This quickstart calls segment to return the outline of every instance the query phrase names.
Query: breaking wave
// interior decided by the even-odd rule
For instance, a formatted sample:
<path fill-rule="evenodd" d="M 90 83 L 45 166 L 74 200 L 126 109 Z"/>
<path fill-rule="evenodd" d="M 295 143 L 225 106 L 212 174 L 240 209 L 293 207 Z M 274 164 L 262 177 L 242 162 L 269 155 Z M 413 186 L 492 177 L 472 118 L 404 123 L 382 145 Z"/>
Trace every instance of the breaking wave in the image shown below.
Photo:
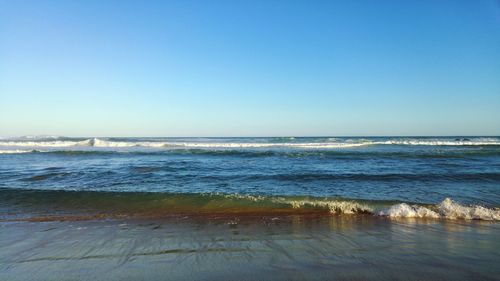
<path fill-rule="evenodd" d="M 143 147 L 158 148 L 223 148 L 268 148 L 279 147 L 302 148 L 332 148 L 357 147 L 372 144 L 368 142 L 358 143 L 334 142 L 327 142 L 321 143 L 305 142 L 289 143 L 283 142 L 279 143 L 257 142 L 178 142 L 174 141 L 170 142 L 152 141 L 136 141 L 132 142 L 128 141 L 112 141 L 95 138 L 79 141 L 63 141 L 59 140 L 53 141 L 0 141 L 0 146 L 13 147 L 49 147 L 53 148 L 76 147 L 88 147 L 115 148 Z"/>
<path fill-rule="evenodd" d="M 93 148 L 100 149 L 112 149 L 121 150 L 129 148 L 148 148 L 157 150 L 174 149 L 204 149 L 219 150 L 242 149 L 280 149 L 317 150 L 340 150 L 344 148 L 355 148 L 375 145 L 384 146 L 500 146 L 500 138 L 439 138 L 372 138 L 368 139 L 356 138 L 289 138 L 219 139 L 195 138 L 181 139 L 167 139 L 163 138 L 153 139 L 127 138 L 129 139 L 99 138 L 78 139 L 59 137 L 57 138 L 43 138 L 1 139 L 0 144 L 0 153 L 25 153 L 40 148 L 51 150 L 63 149 L 72 150 L 84 149 L 88 150 Z M 17 148 L 27 148 L 22 150 Z"/>
<path fill-rule="evenodd" d="M 409 218 L 460 220 L 477 220 L 500 221 L 500 209 L 474 205 L 464 205 L 447 198 L 437 205 L 404 203 L 385 201 L 338 198 L 322 198 L 307 196 L 276 196 L 206 193 L 187 193 L 121 192 L 71 191 L 8 189 L 0 189 L 0 205 L 5 204 L 19 208 L 27 208 L 32 211 L 39 209 L 40 213 L 46 213 L 52 209 L 58 212 L 79 214 L 83 212 L 92 212 L 103 217 L 123 216 L 138 217 L 158 217 L 176 215 L 251 215 L 264 216 L 313 214 L 318 215 L 365 215 L 392 219 Z M 8 219 L 0 215 L 0 219 Z"/>
<path fill-rule="evenodd" d="M 480 220 L 500 221 L 500 208 L 490 209 L 479 205 L 468 206 L 462 205 L 448 198 L 447 198 L 437 205 L 428 207 L 416 205 L 411 205 L 404 203 L 397 204 L 392 206 L 388 209 L 379 212 L 379 215 L 394 218 L 438 218 L 451 219 Z"/>
<path fill-rule="evenodd" d="M 26 153 L 37 152 L 34 150 L 22 150 L 17 149 L 13 150 L 0 150 L 0 154 L 13 154 Z"/>
<path fill-rule="evenodd" d="M 402 145 L 425 146 L 485 146 L 492 145 L 496 146 L 500 145 L 500 140 L 496 138 L 479 138 L 474 140 L 470 139 L 441 140 L 423 140 L 419 139 L 397 140 L 391 140 L 374 142 L 373 144 L 386 145 Z"/>

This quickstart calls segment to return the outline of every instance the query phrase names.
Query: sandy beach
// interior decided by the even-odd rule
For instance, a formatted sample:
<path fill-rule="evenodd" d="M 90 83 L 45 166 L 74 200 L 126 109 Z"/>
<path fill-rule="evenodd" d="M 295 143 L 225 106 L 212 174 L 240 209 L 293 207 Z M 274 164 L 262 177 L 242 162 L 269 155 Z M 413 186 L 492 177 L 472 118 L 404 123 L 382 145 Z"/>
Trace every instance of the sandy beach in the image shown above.
<path fill-rule="evenodd" d="M 272 217 L 182 217 L 166 219 L 148 219 L 30 222 L 23 221 L 0 222 L 0 280 L 248 280 L 472 280 L 496 280 L 500 273 L 497 266 L 499 258 L 498 224 L 489 222 L 418 220 L 392 220 L 367 216 L 328 216 L 312 217 L 294 216 Z"/>

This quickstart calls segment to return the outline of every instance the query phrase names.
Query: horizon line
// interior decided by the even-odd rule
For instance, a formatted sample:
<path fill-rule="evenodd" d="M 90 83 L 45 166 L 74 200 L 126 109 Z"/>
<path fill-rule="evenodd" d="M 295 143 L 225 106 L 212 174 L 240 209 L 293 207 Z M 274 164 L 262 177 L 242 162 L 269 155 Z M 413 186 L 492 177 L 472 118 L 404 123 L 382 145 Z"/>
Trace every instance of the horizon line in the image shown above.
<path fill-rule="evenodd" d="M 271 135 L 240 136 L 236 135 L 232 136 L 129 136 L 104 136 L 102 135 L 96 136 L 87 135 L 89 136 L 52 135 L 31 135 L 9 136 L 0 136 L 0 138 L 59 138 L 325 138 L 329 137 L 340 138 L 344 138 L 383 137 L 500 137 L 500 135 L 485 135 L 480 135 Z"/>

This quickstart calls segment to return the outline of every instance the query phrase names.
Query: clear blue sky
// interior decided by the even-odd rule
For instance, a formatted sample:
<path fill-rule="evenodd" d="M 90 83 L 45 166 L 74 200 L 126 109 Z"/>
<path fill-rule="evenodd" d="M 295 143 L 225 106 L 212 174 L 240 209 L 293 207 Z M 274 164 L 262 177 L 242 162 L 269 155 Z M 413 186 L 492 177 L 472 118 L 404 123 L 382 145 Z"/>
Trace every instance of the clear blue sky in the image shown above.
<path fill-rule="evenodd" d="M 221 1 L 65 1 L 28 1 L 0 0 L 0 136 L 51 134 L 73 136 L 234 136 L 309 135 L 500 135 L 500 2 L 484 0 L 344 1 L 277 1 L 273 0 Z"/>

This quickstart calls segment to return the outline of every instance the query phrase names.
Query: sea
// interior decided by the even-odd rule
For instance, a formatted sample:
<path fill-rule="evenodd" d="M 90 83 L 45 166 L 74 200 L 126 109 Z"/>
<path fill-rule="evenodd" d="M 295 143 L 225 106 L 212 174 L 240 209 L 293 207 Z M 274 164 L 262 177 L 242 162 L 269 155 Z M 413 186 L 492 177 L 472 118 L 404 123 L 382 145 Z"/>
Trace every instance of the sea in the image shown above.
<path fill-rule="evenodd" d="M 500 136 L 409 137 L 317 137 L 173 138 L 153 137 L 143 138 L 29 136 L 14 138 L 0 138 L 0 280 L 125 280 L 212 280 L 500 280 Z"/>

